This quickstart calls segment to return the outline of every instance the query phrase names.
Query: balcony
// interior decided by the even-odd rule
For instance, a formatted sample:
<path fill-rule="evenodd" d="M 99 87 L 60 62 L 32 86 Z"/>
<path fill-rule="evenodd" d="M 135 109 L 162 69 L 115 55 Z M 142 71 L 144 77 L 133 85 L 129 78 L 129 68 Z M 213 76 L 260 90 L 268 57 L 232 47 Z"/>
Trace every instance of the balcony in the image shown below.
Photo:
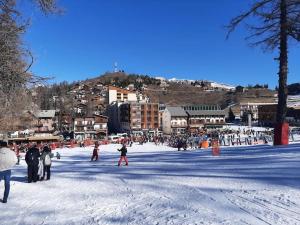
<path fill-rule="evenodd" d="M 50 133 L 54 132 L 54 129 L 53 128 L 49 129 L 48 127 L 38 127 L 40 128 L 35 128 L 35 133 Z"/>
<path fill-rule="evenodd" d="M 106 132 L 108 130 L 105 128 L 98 128 L 93 131 L 100 132 Z"/>
<path fill-rule="evenodd" d="M 196 121 L 190 121 L 190 125 L 201 125 L 205 124 L 205 120 L 200 120 Z"/>
<path fill-rule="evenodd" d="M 84 132 L 84 129 L 80 129 L 75 127 L 74 131 L 77 132 Z"/>
<path fill-rule="evenodd" d="M 217 125 L 215 124 L 220 125 L 218 124 L 223 125 L 226 123 L 223 121 L 216 122 L 218 121 L 214 122 L 206 122 L 205 125 Z"/>
<path fill-rule="evenodd" d="M 186 128 L 187 126 L 187 124 L 171 124 L 171 128 Z"/>
<path fill-rule="evenodd" d="M 34 124 L 34 127 L 38 127 L 39 128 L 43 127 L 43 124 L 39 123 Z"/>

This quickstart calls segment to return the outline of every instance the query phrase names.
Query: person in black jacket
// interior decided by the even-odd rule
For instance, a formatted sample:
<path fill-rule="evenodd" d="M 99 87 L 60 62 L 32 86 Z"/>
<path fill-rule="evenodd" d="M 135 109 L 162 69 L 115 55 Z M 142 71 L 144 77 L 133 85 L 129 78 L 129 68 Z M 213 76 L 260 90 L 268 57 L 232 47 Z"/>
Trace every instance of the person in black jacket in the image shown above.
<path fill-rule="evenodd" d="M 37 148 L 36 144 L 33 144 L 32 146 L 27 152 L 25 156 L 25 160 L 28 166 L 28 183 L 35 182 L 37 182 L 38 178 L 38 169 L 40 153 L 38 148 Z"/>
<path fill-rule="evenodd" d="M 127 149 L 125 144 L 123 144 L 121 149 L 119 149 L 117 150 L 121 152 L 120 160 L 119 158 L 118 166 L 120 166 L 122 162 L 123 158 L 125 160 L 126 164 L 127 167 L 128 165 L 128 160 L 126 155 L 127 153 Z"/>

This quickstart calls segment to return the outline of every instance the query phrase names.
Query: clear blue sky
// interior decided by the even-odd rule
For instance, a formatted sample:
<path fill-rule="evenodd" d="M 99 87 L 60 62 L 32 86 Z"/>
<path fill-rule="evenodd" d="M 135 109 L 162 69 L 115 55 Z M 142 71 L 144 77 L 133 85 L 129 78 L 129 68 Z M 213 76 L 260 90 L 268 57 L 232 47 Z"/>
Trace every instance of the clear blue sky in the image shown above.
<path fill-rule="evenodd" d="M 81 80 L 97 76 L 107 71 L 112 71 L 114 62 L 118 62 L 119 68 L 128 73 L 146 74 L 152 76 L 163 76 L 169 78 L 207 79 L 237 85 L 244 85 L 260 83 L 266 83 L 273 87 L 277 84 L 277 77 L 278 65 L 273 59 L 278 53 L 264 53 L 258 48 L 250 48 L 244 40 L 246 32 L 242 27 L 235 32 L 229 40 L 225 40 L 226 32 L 224 27 L 231 18 L 247 8 L 247 4 L 252 1 L 226 0 L 78 0 L 74 1 L 66 0 L 59 0 L 60 5 L 66 10 L 63 16 L 43 16 L 35 9 L 22 5 L 28 15 L 32 15 L 31 26 L 25 36 L 25 42 L 33 52 L 36 59 L 32 71 L 40 75 L 55 76 L 55 82 Z M 300 82 L 300 47 L 294 44 L 290 50 L 289 83 Z"/>

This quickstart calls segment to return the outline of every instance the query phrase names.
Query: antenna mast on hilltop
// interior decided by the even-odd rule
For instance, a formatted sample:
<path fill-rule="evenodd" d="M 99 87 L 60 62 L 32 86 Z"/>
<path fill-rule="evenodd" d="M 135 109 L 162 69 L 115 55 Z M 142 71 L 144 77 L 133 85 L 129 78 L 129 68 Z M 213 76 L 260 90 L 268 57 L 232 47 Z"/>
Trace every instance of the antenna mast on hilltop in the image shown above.
<path fill-rule="evenodd" d="M 116 61 L 114 64 L 114 72 L 117 73 L 118 71 L 118 65 Z"/>

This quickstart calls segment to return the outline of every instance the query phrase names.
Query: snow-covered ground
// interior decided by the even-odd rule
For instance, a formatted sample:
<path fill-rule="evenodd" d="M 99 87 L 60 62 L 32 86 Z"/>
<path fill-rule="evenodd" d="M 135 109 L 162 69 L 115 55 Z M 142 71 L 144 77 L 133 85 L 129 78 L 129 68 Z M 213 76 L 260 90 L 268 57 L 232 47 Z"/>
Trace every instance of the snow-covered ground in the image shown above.
<path fill-rule="evenodd" d="M 230 225 L 243 224 L 300 224 L 300 144 L 285 146 L 276 148 L 269 146 L 258 146 L 238 148 L 223 148 L 220 156 L 212 156 L 210 150 L 177 151 L 168 147 L 156 146 L 150 143 L 145 145 L 135 145 L 128 149 L 129 166 L 116 167 L 119 158 L 118 145 L 101 146 L 99 162 L 89 162 L 92 148 L 79 148 L 59 150 L 62 156 L 60 160 L 53 160 L 51 181 L 26 184 L 26 166 L 24 161 L 13 169 L 11 192 L 7 204 L 0 204 L 0 225 L 28 225 L 47 224 L 51 225 L 62 224 L 73 225 L 104 224 L 134 224 L 138 225 L 147 224 L 226 224 Z M 3 190 L 3 180 L 0 187 L 1 195 Z"/>

